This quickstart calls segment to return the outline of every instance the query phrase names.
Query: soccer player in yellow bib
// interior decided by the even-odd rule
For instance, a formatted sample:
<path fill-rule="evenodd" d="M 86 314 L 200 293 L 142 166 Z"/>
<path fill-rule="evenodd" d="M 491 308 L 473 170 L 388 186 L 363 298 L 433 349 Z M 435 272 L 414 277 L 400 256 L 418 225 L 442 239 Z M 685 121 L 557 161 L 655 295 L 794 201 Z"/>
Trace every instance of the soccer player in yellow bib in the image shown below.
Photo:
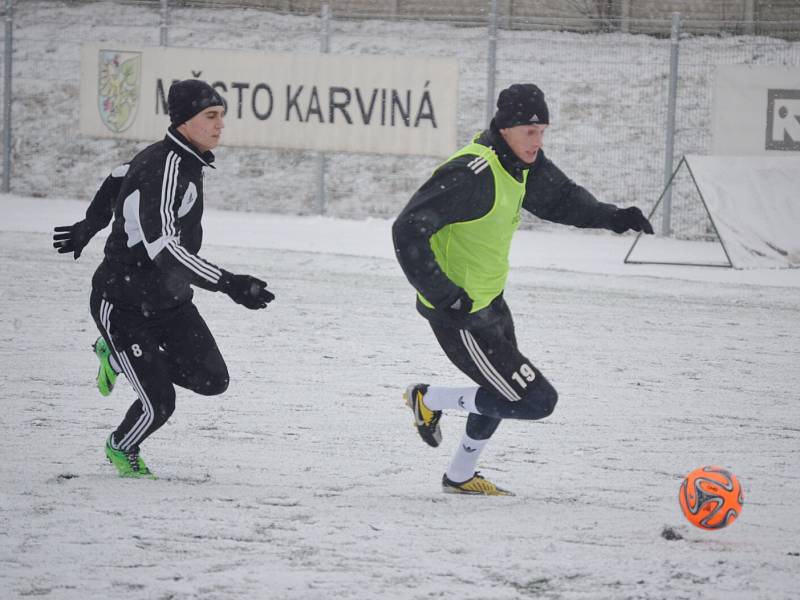
<path fill-rule="evenodd" d="M 466 431 L 441 481 L 445 492 L 478 495 L 511 495 L 476 472 L 479 456 L 502 419 L 543 419 L 552 413 L 559 397 L 555 388 L 518 348 L 511 313 L 503 297 L 509 265 L 507 258 L 522 208 L 545 220 L 580 227 L 605 228 L 621 233 L 630 229 L 652 234 L 652 226 L 637 207 L 621 208 L 597 200 L 589 191 L 571 181 L 543 152 L 543 139 L 550 119 L 544 93 L 534 84 L 515 84 L 499 93 L 496 113 L 489 127 L 444 162 L 412 197 L 392 226 L 396 256 L 407 278 L 417 292 L 417 310 L 428 320 L 437 340 L 451 362 L 478 385 L 460 388 L 414 383 L 407 387 L 404 399 L 413 412 L 417 430 L 424 441 L 435 448 L 441 441 L 440 421 L 443 409 L 469 412 Z"/>

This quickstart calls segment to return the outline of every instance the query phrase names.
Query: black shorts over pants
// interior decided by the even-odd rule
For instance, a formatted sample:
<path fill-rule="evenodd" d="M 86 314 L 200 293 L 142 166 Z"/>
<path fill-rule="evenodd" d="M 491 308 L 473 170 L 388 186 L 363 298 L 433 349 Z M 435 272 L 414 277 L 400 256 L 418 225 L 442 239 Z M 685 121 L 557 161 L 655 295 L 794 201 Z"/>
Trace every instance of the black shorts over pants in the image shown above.
<path fill-rule="evenodd" d="M 504 301 L 494 307 L 498 313 L 492 322 L 482 327 L 461 328 L 430 322 L 431 327 L 440 345 L 452 363 L 480 386 L 476 399 L 476 407 L 480 414 L 470 414 L 467 425 L 467 433 L 474 439 L 486 439 L 491 436 L 501 420 L 506 418 L 531 420 L 547 417 L 553 412 L 558 398 L 557 392 L 544 376 L 518 348 L 512 316 Z"/>
<path fill-rule="evenodd" d="M 91 313 L 113 356 L 138 397 L 115 432 L 114 439 L 116 447 L 123 450 L 135 448 L 168 420 L 175 408 L 175 385 L 206 395 L 220 394 L 227 389 L 229 378 L 227 367 L 214 338 L 194 304 L 190 301 L 173 308 L 145 313 L 140 310 L 117 306 L 94 289 L 90 301 Z"/>

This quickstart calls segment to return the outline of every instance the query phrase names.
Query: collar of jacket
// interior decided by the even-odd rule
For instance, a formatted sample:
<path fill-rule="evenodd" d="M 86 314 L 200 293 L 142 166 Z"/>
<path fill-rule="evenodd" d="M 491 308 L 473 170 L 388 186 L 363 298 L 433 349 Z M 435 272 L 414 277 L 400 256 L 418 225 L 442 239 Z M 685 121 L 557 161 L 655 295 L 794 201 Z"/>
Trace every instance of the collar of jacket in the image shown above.
<path fill-rule="evenodd" d="M 215 168 L 213 164 L 215 158 L 213 153 L 209 151 L 202 153 L 174 128 L 170 126 L 165 137 L 165 141 L 178 147 L 183 154 L 187 154 L 193 156 L 205 166 Z"/>
<path fill-rule="evenodd" d="M 538 162 L 538 155 L 536 161 L 532 164 L 523 163 L 513 152 L 500 133 L 493 118 L 490 124 L 489 129 L 485 130 L 479 137 L 477 141 L 484 145 L 491 146 L 495 151 L 501 164 L 507 172 L 520 182 L 522 179 L 522 171 L 530 168 Z"/>

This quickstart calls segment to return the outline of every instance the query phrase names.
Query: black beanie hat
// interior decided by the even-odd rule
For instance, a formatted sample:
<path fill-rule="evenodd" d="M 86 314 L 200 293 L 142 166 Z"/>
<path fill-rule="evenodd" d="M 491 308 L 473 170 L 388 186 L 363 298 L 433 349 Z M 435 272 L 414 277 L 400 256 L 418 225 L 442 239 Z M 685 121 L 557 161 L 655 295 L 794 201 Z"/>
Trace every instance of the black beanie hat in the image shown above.
<path fill-rule="evenodd" d="M 202 111 L 210 107 L 219 106 L 226 108 L 226 104 L 224 100 L 210 85 L 203 81 L 195 79 L 188 79 L 171 84 L 168 94 L 168 108 L 171 124 L 176 127 L 189 120 Z"/>
<path fill-rule="evenodd" d="M 522 125 L 543 124 L 549 124 L 549 111 L 542 91 L 535 84 L 514 84 L 500 92 L 497 102 L 497 110 L 494 120 L 498 130 Z"/>

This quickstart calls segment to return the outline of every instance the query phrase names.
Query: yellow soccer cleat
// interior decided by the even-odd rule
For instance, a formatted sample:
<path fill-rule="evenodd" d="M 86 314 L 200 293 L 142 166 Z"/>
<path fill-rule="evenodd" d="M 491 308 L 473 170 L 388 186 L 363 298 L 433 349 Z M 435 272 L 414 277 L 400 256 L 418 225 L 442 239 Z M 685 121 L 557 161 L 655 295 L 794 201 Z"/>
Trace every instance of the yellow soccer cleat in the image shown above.
<path fill-rule="evenodd" d="M 443 475 L 442 484 L 443 491 L 446 493 L 472 495 L 501 496 L 515 496 L 513 492 L 500 488 L 476 472 L 473 477 L 464 482 L 458 483 L 452 481 L 446 475 Z"/>
<path fill-rule="evenodd" d="M 439 424 L 443 412 L 429 409 L 425 404 L 423 399 L 428 387 L 426 384 L 412 384 L 406 390 L 403 396 L 406 403 L 411 409 L 414 415 L 415 424 L 421 438 L 429 445 L 433 447 L 439 446 L 442 440 L 441 430 Z"/>

